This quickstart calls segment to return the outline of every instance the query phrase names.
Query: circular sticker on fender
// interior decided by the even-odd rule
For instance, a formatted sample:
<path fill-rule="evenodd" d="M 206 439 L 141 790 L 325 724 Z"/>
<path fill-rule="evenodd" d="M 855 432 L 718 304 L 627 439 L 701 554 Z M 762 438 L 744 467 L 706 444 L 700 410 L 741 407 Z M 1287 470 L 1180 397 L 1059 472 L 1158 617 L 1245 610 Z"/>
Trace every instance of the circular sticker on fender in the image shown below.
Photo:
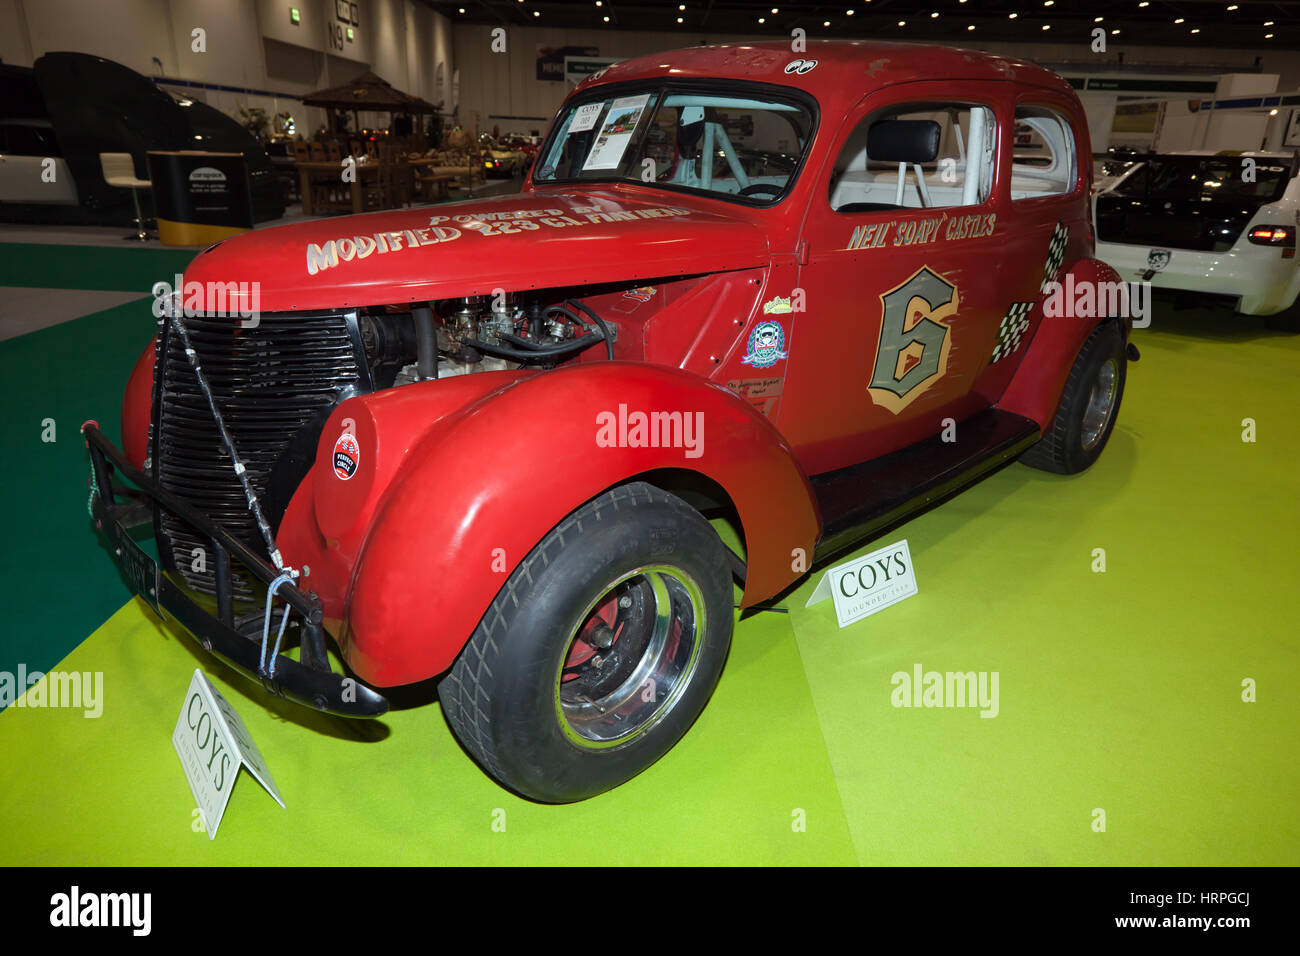
<path fill-rule="evenodd" d="M 350 432 L 344 432 L 337 440 L 333 449 L 333 469 L 335 476 L 341 480 L 348 480 L 355 474 L 359 466 L 360 458 L 360 452 L 359 445 L 354 435 Z"/>

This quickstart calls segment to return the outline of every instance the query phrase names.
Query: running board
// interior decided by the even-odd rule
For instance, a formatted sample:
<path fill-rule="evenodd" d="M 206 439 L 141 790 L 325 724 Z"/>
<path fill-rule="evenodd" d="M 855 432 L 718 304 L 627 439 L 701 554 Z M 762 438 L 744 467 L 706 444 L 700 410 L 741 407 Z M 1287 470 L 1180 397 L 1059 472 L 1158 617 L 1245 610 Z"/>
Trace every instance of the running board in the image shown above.
<path fill-rule="evenodd" d="M 1029 418 L 990 408 L 956 425 L 956 442 L 943 442 L 938 435 L 872 461 L 812 477 L 810 481 L 822 515 L 824 529 L 813 554 L 816 563 L 853 548 L 932 507 L 1013 461 L 1041 438 L 1038 425 Z"/>

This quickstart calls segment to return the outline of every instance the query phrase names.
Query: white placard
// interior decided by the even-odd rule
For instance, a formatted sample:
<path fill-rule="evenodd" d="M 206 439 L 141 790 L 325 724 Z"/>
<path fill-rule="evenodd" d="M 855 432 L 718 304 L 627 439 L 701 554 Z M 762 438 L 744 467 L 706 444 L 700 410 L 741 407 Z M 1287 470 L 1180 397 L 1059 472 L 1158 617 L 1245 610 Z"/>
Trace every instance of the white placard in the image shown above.
<path fill-rule="evenodd" d="M 595 141 L 583 166 L 584 170 L 616 169 L 620 163 L 651 95 L 647 93 L 642 95 L 615 99 L 610 105 L 603 124 L 596 134 Z"/>
<path fill-rule="evenodd" d="M 247 767 L 250 773 L 272 796 L 281 807 L 285 805 L 263 758 L 238 714 L 225 698 L 213 687 L 200 670 L 196 669 L 186 694 L 172 740 L 210 840 L 215 838 L 241 766 Z"/>
<path fill-rule="evenodd" d="M 806 603 L 807 608 L 829 597 L 833 599 L 838 622 L 841 628 L 868 616 L 917 593 L 918 589 L 908 544 L 905 539 L 827 571 Z"/>
<path fill-rule="evenodd" d="M 595 124 L 604 106 L 603 101 L 588 103 L 577 108 L 569 124 L 568 132 L 572 133 L 585 131 L 591 129 Z"/>

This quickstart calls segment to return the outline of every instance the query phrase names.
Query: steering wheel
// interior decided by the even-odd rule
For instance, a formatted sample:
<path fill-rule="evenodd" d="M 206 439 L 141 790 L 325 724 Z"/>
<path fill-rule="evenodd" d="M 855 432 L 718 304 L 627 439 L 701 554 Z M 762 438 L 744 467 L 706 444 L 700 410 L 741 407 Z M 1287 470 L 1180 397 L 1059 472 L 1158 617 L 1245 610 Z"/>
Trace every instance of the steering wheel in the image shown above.
<path fill-rule="evenodd" d="M 775 184 L 765 183 L 754 183 L 739 190 L 737 195 L 744 196 L 749 196 L 762 191 L 770 192 L 775 196 L 780 194 L 784 188 Z"/>

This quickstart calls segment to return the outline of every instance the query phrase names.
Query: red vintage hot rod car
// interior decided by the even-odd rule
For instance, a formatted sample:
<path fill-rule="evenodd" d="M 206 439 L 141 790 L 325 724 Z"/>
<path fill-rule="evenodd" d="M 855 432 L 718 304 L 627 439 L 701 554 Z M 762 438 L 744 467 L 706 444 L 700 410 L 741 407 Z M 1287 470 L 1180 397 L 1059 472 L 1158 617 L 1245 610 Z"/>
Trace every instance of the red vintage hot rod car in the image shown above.
<path fill-rule="evenodd" d="M 127 385 L 120 452 L 89 422 L 96 525 L 137 592 L 271 692 L 337 714 L 374 717 L 387 709 L 381 689 L 441 676 L 438 695 L 450 725 L 471 755 L 503 785 L 540 802 L 576 801 L 622 783 L 664 755 L 701 712 L 720 677 L 733 629 L 733 579 L 748 609 L 779 594 L 817 562 L 850 549 L 1015 459 L 1064 474 L 1085 470 L 1099 455 L 1114 425 L 1132 349 L 1123 315 L 1044 317 L 1044 290 L 1068 276 L 1076 287 L 1119 280 L 1093 253 L 1088 132 L 1078 98 L 1061 78 L 1026 62 L 930 46 L 844 41 L 794 53 L 777 43 L 697 48 L 622 62 L 586 79 L 562 105 L 520 195 L 295 224 L 246 234 L 206 249 L 190 265 Z M 1043 147 L 1026 163 L 1013 152 L 1015 128 L 1029 127 Z M 146 556 L 125 529 L 149 520 L 160 557 Z M 714 529 L 716 518 L 730 519 L 743 545 L 733 551 Z M 283 654 L 284 621 L 293 621 L 300 656 Z M 327 634 L 352 673 L 331 672 Z"/>

